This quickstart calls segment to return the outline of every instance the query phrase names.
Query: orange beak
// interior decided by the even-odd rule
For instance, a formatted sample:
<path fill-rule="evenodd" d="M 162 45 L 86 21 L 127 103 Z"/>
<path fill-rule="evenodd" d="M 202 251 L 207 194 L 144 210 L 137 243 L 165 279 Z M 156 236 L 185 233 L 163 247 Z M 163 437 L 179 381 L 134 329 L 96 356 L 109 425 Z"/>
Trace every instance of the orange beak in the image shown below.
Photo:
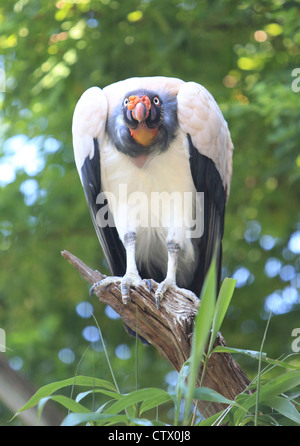
<path fill-rule="evenodd" d="M 148 128 L 145 122 L 149 115 L 149 112 L 151 108 L 151 102 L 148 96 L 130 96 L 128 101 L 127 107 L 132 113 L 133 118 L 139 122 L 139 124 L 136 129 L 130 128 L 130 132 L 135 141 L 145 147 L 151 144 L 158 131 L 158 128 Z"/>
<path fill-rule="evenodd" d="M 146 120 L 149 115 L 149 111 L 151 107 L 151 102 L 148 96 L 144 96 L 140 97 L 136 96 L 130 96 L 129 98 L 129 102 L 127 105 L 128 109 L 133 112 L 132 113 L 133 118 L 137 120 L 140 123 Z"/>

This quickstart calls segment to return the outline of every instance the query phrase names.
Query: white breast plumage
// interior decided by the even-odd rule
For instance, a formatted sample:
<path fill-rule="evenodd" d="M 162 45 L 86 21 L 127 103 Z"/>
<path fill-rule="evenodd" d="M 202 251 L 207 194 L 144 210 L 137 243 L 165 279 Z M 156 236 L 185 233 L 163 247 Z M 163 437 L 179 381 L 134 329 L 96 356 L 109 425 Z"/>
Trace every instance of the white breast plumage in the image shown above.
<path fill-rule="evenodd" d="M 119 152 L 108 142 L 104 144 L 104 148 L 101 152 L 101 167 L 102 189 L 108 200 L 109 206 L 113 215 L 117 230 L 122 241 L 130 226 L 136 230 L 137 237 L 136 250 L 136 257 L 138 265 L 144 264 L 150 272 L 152 264 L 158 266 L 165 274 L 167 263 L 167 254 L 166 237 L 175 235 L 181 248 L 178 266 L 178 282 L 182 284 L 189 281 L 194 271 L 194 246 L 191 238 L 187 238 L 188 230 L 194 226 L 195 187 L 191 177 L 184 174 L 189 167 L 189 154 L 186 136 L 181 132 L 170 146 L 168 151 L 150 158 L 142 168 L 138 168 L 129 157 Z"/>

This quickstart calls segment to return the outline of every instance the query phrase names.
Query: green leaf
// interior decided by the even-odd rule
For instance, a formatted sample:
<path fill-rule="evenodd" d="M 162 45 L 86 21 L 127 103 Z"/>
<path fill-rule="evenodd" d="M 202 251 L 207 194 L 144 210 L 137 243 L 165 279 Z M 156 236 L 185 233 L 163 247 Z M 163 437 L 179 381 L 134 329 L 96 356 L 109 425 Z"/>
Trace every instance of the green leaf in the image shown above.
<path fill-rule="evenodd" d="M 228 405 L 236 405 L 236 403 L 234 400 L 230 400 L 212 389 L 205 387 L 200 387 L 195 389 L 193 395 L 193 399 L 198 399 L 204 401 L 208 401 L 215 402 Z"/>
<path fill-rule="evenodd" d="M 300 384 L 300 372 L 291 371 L 273 379 L 260 386 L 259 396 L 258 400 L 259 404 L 268 405 L 266 406 L 272 407 L 272 399 L 280 395 L 289 390 L 294 388 Z M 255 406 L 257 396 L 255 391 L 252 395 L 247 394 L 239 395 L 236 400 L 243 410 L 237 410 L 234 415 L 235 424 L 239 425 L 241 423 L 244 416 L 244 411 L 250 412 L 248 411 Z"/>
<path fill-rule="evenodd" d="M 70 398 L 63 395 L 51 395 L 53 396 L 46 397 L 41 399 L 38 405 L 38 412 L 40 416 L 40 414 L 46 402 L 50 400 L 57 402 L 67 409 L 68 410 L 77 413 L 83 412 L 86 413 L 90 413 L 92 412 L 79 403 Z"/>
<path fill-rule="evenodd" d="M 284 397 L 277 396 L 268 400 L 268 405 L 284 416 L 297 423 L 300 424 L 300 413 L 299 413 L 294 405 L 289 399 Z"/>
<path fill-rule="evenodd" d="M 112 414 L 116 414 L 121 412 L 127 408 L 133 405 L 142 401 L 150 401 L 151 405 L 155 399 L 166 402 L 168 400 L 172 400 L 173 398 L 169 393 L 163 390 L 155 388 L 147 388 L 145 389 L 140 389 L 129 394 L 124 395 L 116 402 L 111 405 L 106 411 Z"/>
<path fill-rule="evenodd" d="M 200 304 L 198 313 L 195 319 L 195 325 L 192 342 L 190 362 L 190 373 L 188 379 L 188 388 L 186 397 L 184 422 L 186 423 L 189 409 L 192 402 L 193 394 L 199 372 L 201 361 L 202 361 L 207 344 L 212 324 L 216 300 L 216 260 L 214 256 L 204 282 L 200 298 Z"/>
<path fill-rule="evenodd" d="M 219 330 L 221 326 L 229 305 L 235 288 L 236 280 L 229 278 L 225 278 L 222 284 L 218 295 L 212 326 L 212 332 L 209 345 L 208 352 L 210 352 Z"/>
<path fill-rule="evenodd" d="M 212 353 L 230 353 L 243 354 L 248 356 L 254 359 L 259 360 L 261 354 L 261 360 L 269 364 L 287 369 L 299 370 L 299 367 L 282 360 L 277 360 L 269 358 L 266 353 L 262 352 L 262 354 L 258 351 L 251 350 L 247 349 L 241 349 L 223 346 L 217 346 L 213 349 Z"/>
<path fill-rule="evenodd" d="M 223 416 L 224 412 L 222 411 L 219 412 L 205 419 L 200 421 L 196 426 L 212 426 L 216 424 L 219 420 L 223 420 L 221 421 L 224 422 L 224 418 Z"/>
<path fill-rule="evenodd" d="M 233 348 L 224 346 L 218 346 L 214 348 L 212 353 L 232 353 L 243 354 L 249 356 L 254 359 L 259 359 L 260 353 L 261 352 L 257 351 L 246 349 Z M 266 353 L 262 353 L 264 359 L 266 357 Z"/>
<path fill-rule="evenodd" d="M 266 402 L 268 398 L 281 394 L 299 385 L 300 383 L 300 371 L 296 372 L 295 371 L 291 371 L 273 379 L 269 381 L 261 387 L 261 394 L 259 400 L 262 402 Z"/>
<path fill-rule="evenodd" d="M 115 386 L 108 381 L 92 377 L 82 376 L 77 376 L 71 378 L 48 384 L 39 389 L 30 399 L 24 406 L 17 411 L 13 418 L 18 415 L 24 411 L 33 407 L 37 405 L 42 398 L 48 397 L 56 391 L 69 386 L 86 386 L 94 388 L 95 387 L 102 387 L 107 389 L 116 391 Z"/>
<path fill-rule="evenodd" d="M 122 415 L 106 414 L 93 412 L 91 413 L 72 413 L 67 416 L 62 422 L 61 426 L 75 426 L 81 424 L 85 424 L 89 422 L 93 423 L 98 421 L 103 422 L 100 424 L 120 424 L 129 425 L 129 420 L 126 415 Z"/>
<path fill-rule="evenodd" d="M 154 396 L 153 397 L 146 400 L 142 403 L 139 411 L 140 413 L 141 414 L 146 411 L 166 403 L 172 401 L 176 403 L 176 399 L 172 398 L 169 394 L 163 391 L 162 391 L 160 396 L 159 394 Z"/>
<path fill-rule="evenodd" d="M 98 393 L 108 396 L 114 399 L 119 399 L 123 396 L 121 394 L 107 390 L 103 389 L 90 389 L 92 390 L 87 390 L 89 391 L 79 393 L 76 398 L 76 402 L 80 402 L 82 399 L 91 394 Z"/>
<path fill-rule="evenodd" d="M 263 361 L 270 364 L 287 369 L 299 370 L 299 366 L 296 366 L 285 361 L 279 360 L 275 360 L 267 357 L 265 357 L 263 355 L 262 360 Z"/>
<path fill-rule="evenodd" d="M 156 425 L 161 426 L 165 424 L 163 423 L 141 418 L 129 417 L 127 415 L 111 414 L 106 414 L 93 412 L 88 414 L 86 413 L 72 413 L 67 416 L 62 422 L 62 426 L 74 426 L 82 424 L 92 423 L 96 423 L 98 425 L 102 425 L 109 426 L 116 425 L 120 426 L 124 425 L 145 426 L 151 426 Z"/>
<path fill-rule="evenodd" d="M 174 425 L 176 426 L 178 423 L 180 412 L 180 408 L 182 396 L 182 393 L 186 385 L 186 381 L 190 368 L 189 364 L 189 360 L 188 360 L 182 366 L 177 379 L 176 388 L 176 392 L 175 390 L 176 396 L 176 400 L 175 409 L 176 407 L 174 418 Z"/>

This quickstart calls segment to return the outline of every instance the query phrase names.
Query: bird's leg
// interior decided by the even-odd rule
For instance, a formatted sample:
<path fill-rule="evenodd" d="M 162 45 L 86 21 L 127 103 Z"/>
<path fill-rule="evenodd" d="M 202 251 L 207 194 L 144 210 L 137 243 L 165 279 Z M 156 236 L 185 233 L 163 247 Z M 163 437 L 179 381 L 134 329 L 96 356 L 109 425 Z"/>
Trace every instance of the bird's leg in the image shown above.
<path fill-rule="evenodd" d="M 130 301 L 130 286 L 137 286 L 141 284 L 142 280 L 138 272 L 136 264 L 135 255 L 136 233 L 132 231 L 125 234 L 124 239 L 124 244 L 126 251 L 126 255 L 127 265 L 126 272 L 125 276 L 121 279 L 121 290 L 123 303 L 126 304 Z"/>
<path fill-rule="evenodd" d="M 106 287 L 111 284 L 121 283 L 122 302 L 126 305 L 130 300 L 130 286 L 137 286 L 141 284 L 142 280 L 138 272 L 136 264 L 135 255 L 136 234 L 133 230 L 125 234 L 124 239 L 124 245 L 126 252 L 126 273 L 123 277 L 113 276 L 108 277 L 94 284 L 90 290 L 90 295 L 96 290 L 102 289 Z"/>
<path fill-rule="evenodd" d="M 180 247 L 178 243 L 174 239 L 167 242 L 168 255 L 167 274 L 165 280 L 159 284 L 155 294 L 156 305 L 159 310 L 160 303 L 163 298 L 164 294 L 168 289 L 172 289 L 173 291 L 178 292 L 188 298 L 193 300 L 193 301 L 197 302 L 198 300 L 196 296 L 192 291 L 180 288 L 176 284 L 176 275 L 178 258 Z"/>

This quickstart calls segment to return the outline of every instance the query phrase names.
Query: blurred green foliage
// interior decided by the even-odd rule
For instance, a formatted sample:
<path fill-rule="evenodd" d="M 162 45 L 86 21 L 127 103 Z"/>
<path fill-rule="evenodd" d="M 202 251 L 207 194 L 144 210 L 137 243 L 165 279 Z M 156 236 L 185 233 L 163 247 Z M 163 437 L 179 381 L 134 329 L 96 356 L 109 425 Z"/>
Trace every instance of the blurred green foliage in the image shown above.
<path fill-rule="evenodd" d="M 107 379 L 110 374 L 101 346 L 90 347 L 82 332 L 86 326 L 95 326 L 95 320 L 78 316 L 76 306 L 84 300 L 93 304 L 95 317 L 101 328 L 118 382 L 123 393 L 139 386 L 167 386 L 166 374 L 171 371 L 170 366 L 150 347 L 146 348 L 125 335 L 121 321 L 107 316 L 103 305 L 88 297 L 88 286 L 61 256 L 60 251 L 66 248 L 94 268 L 107 273 L 74 163 L 71 136 L 71 124 L 74 107 L 83 91 L 92 85 L 103 86 L 128 77 L 160 75 L 177 77 L 201 83 L 213 94 L 228 122 L 235 148 L 231 194 L 227 208 L 224 242 L 224 275 L 238 277 L 238 285 L 222 329 L 229 346 L 259 350 L 269 310 L 274 311 L 264 349 L 273 358 L 292 353 L 292 329 L 299 326 L 300 242 L 299 182 L 300 178 L 300 84 L 293 70 L 300 66 L 300 2 L 284 0 L 259 1 L 125 0 L 11 0 L 0 4 L 0 325 L 5 330 L 8 350 L 6 354 L 13 366 L 17 368 L 37 386 L 73 376 L 78 366 L 79 373 Z M 130 348 L 129 359 L 119 359 L 114 350 L 125 343 Z M 241 358 L 241 363 L 251 378 L 256 372 L 257 364 Z M 66 347 L 75 355 L 70 363 L 62 362 L 58 354 Z M 10 417 L 3 413 L 3 423 Z"/>

